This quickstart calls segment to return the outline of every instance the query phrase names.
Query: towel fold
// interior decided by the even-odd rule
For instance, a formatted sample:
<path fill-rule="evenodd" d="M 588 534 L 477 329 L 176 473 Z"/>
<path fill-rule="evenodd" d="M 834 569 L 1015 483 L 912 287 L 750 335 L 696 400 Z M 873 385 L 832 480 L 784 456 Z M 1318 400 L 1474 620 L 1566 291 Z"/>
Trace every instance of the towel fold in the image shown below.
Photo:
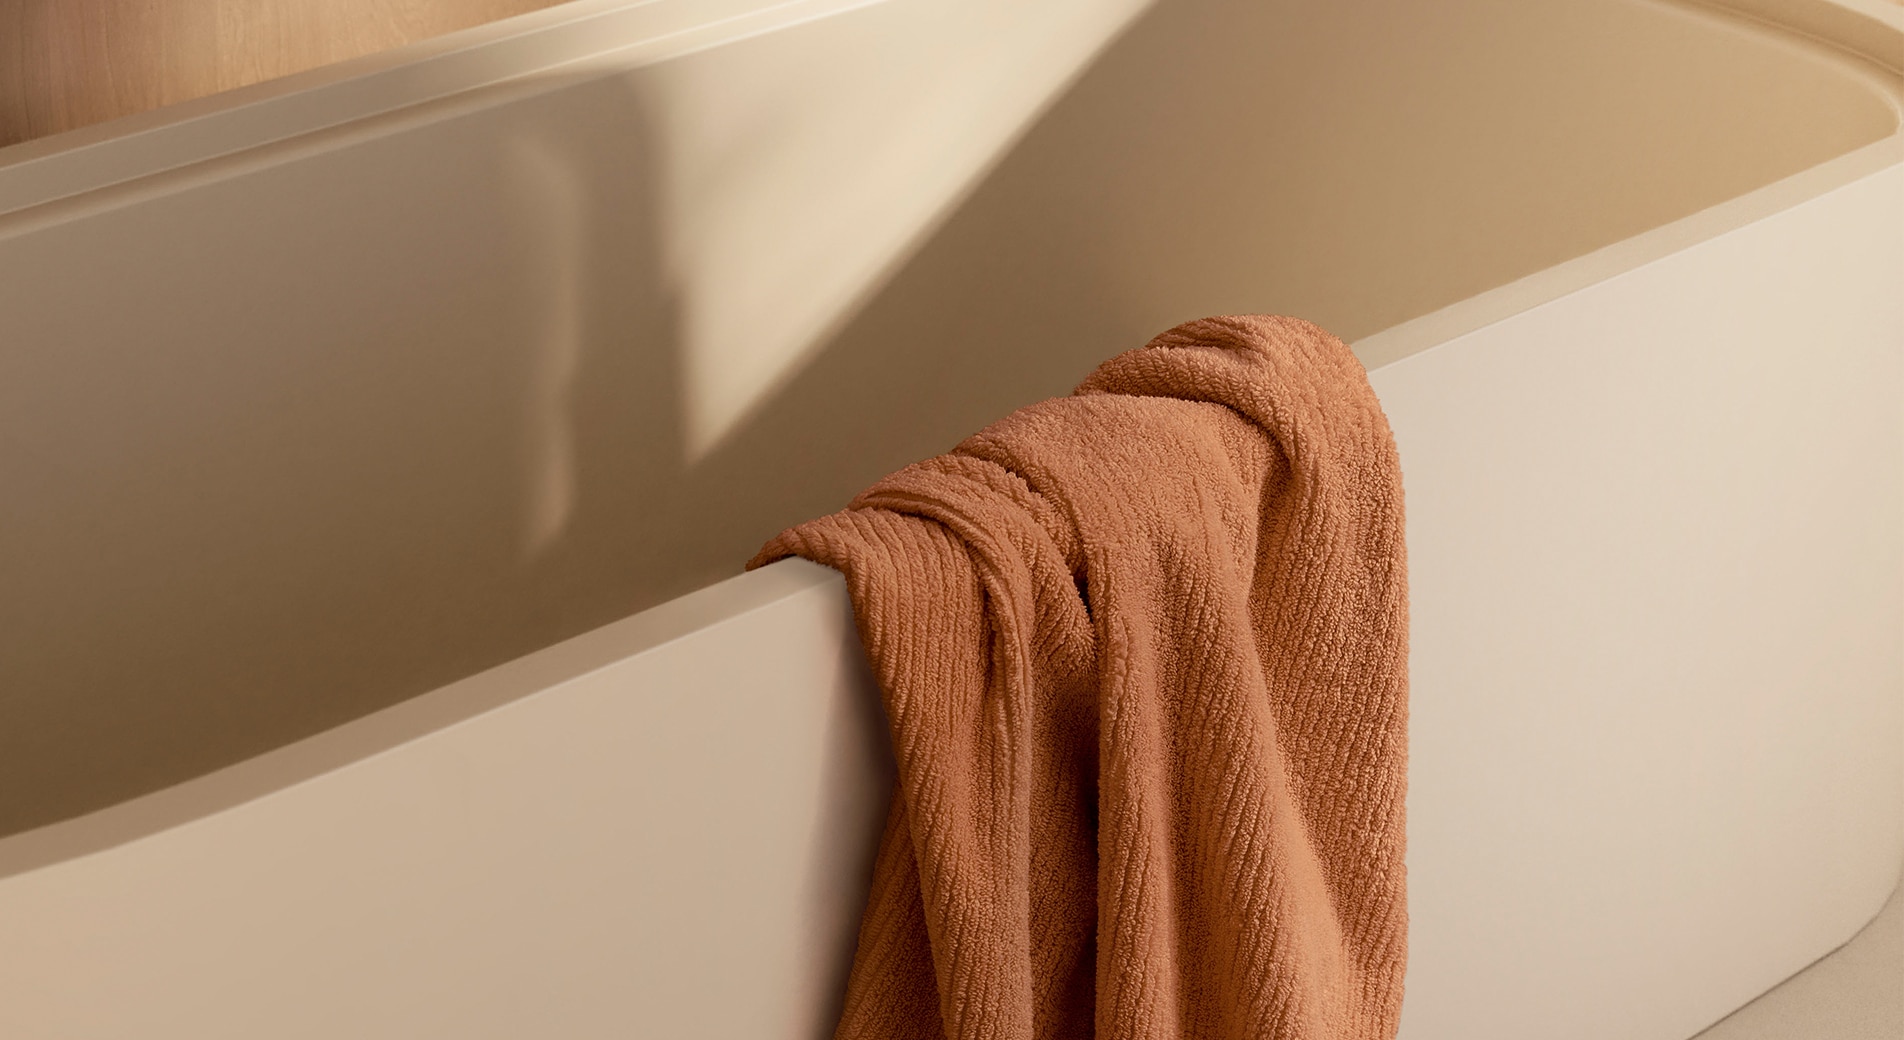
<path fill-rule="evenodd" d="M 1405 952 L 1404 851 L 1406 600 L 1400 475 L 1391 433 L 1362 367 L 1342 341 L 1298 319 L 1252 316 L 1192 321 L 1104 364 L 1071 395 L 1019 410 L 943 455 L 887 476 L 839 512 L 779 534 L 749 566 L 797 555 L 845 572 L 863 642 L 883 696 L 899 773 L 837 1035 L 844 1040 L 1095 1038 L 1102 1040 L 1354 1040 L 1393 1037 L 1400 1009 Z"/>

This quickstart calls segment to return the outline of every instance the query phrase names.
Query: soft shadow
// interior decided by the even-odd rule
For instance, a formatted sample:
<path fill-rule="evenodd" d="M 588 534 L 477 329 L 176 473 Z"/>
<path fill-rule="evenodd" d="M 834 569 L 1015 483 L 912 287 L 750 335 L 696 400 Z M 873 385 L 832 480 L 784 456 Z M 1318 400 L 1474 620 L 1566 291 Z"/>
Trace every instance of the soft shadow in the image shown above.
<path fill-rule="evenodd" d="M 0 355 L 0 576 L 0 836 L 55 821 L 167 786 L 326 729 L 732 575 L 777 530 L 836 509 L 881 474 L 940 451 L 1015 408 L 1068 390 L 1098 362 L 1183 319 L 1222 312 L 1293 312 L 1354 339 L 1672 219 L 1856 147 L 1876 124 L 1853 105 L 1766 106 L 1752 80 L 1782 69 L 1749 42 L 1649 5 L 1475 0 L 1447 10 L 1369 1 L 1345 5 L 1168 0 L 1137 20 L 1040 118 L 952 212 L 705 450 L 690 444 L 682 286 L 669 230 L 667 69 L 541 85 L 562 104 L 511 103 L 432 121 L 354 126 L 350 144 L 58 226 L 58 249 L 0 237 L 0 305 L 11 341 Z M 858 13 L 785 32 L 852 32 Z M 771 39 L 719 47 L 720 60 L 743 60 Z M 1824 71 L 1791 79 L 1813 93 L 1839 89 Z"/>
<path fill-rule="evenodd" d="M 78 284 L 123 307 L 13 307 L 17 348 L 0 360 L 9 499 L 0 562 L 9 590 L 0 603 L 0 834 L 18 832 L 149 792 L 328 728 L 659 602 L 644 586 L 675 554 L 643 535 L 681 467 L 673 297 L 657 250 L 648 113 L 615 82 L 564 85 L 576 101 L 554 111 L 518 105 L 422 125 L 397 149 L 391 136 L 105 214 L 72 230 L 67 250 L 26 249 L 36 264 L 0 279 L 23 300 Z M 299 198 L 305 211 L 288 217 L 282 199 Z"/>

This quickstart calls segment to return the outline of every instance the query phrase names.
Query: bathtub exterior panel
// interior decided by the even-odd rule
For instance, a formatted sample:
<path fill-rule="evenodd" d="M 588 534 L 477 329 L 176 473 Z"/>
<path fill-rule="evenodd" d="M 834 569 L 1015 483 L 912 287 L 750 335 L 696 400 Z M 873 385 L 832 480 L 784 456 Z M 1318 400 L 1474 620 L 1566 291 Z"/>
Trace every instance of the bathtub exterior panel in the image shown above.
<path fill-rule="evenodd" d="M 255 761 L 79 821 L 0 842 L 0 1034 L 7 1037 L 286 1038 L 388 1037 L 750 1037 L 813 1040 L 836 1020 L 892 777 L 884 725 L 838 574 L 805 563 L 714 587 Z"/>
<path fill-rule="evenodd" d="M 1674 1040 L 1694 1033 L 1847 940 L 1880 908 L 1904 868 L 1904 292 L 1904 166 L 1893 166 L 1792 208 L 1373 371 L 1399 443 L 1408 498 L 1413 631 L 1410 824 L 1411 963 L 1402 1034 L 1408 1040 L 1610 1037 Z"/>

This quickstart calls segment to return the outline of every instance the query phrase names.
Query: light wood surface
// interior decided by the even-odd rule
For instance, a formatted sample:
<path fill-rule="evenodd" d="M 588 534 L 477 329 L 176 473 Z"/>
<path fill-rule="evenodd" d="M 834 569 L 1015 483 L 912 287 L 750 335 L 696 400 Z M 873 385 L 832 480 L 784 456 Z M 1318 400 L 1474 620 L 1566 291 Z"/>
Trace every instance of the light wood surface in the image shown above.
<path fill-rule="evenodd" d="M 549 6 L 562 0 L 0 0 L 0 147 L 348 59 Z"/>

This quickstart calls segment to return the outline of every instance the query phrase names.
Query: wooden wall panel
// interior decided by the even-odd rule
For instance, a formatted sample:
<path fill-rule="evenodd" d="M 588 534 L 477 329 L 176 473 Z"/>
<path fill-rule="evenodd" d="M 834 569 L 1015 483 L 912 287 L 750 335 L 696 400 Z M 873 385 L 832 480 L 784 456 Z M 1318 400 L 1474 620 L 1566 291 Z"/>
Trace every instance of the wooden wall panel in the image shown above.
<path fill-rule="evenodd" d="M 22 0 L 0 0 L 0 147 L 25 135 L 26 119 L 22 62 L 25 53 Z"/>
<path fill-rule="evenodd" d="M 554 5 L 562 0 L 0 0 L 0 146 L 51 134 L 364 55 L 460 29 Z"/>

